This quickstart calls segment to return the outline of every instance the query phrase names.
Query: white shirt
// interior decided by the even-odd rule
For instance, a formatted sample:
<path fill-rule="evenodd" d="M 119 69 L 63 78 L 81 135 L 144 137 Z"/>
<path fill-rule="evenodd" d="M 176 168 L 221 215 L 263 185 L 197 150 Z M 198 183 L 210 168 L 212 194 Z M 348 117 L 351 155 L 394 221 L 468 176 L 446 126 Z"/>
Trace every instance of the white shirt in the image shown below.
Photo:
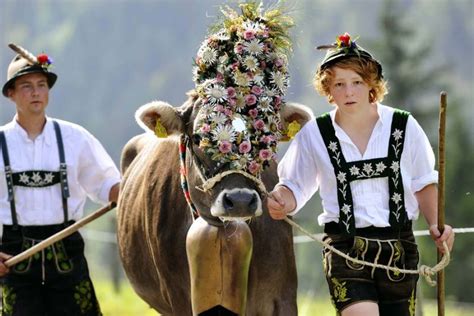
<path fill-rule="evenodd" d="M 68 204 L 69 219 L 77 221 L 83 217 L 83 209 L 88 195 L 94 201 L 100 203 L 107 203 L 111 187 L 120 181 L 120 173 L 110 157 L 97 139 L 81 126 L 61 120 L 56 120 L 60 125 L 64 147 L 70 196 L 67 200 Z M 15 117 L 11 122 L 1 127 L 5 134 L 12 172 L 18 172 L 31 170 L 59 171 L 59 158 L 57 142 L 52 119 L 48 118 L 41 134 L 33 141 L 27 137 L 27 133 L 17 122 Z M 34 188 L 14 186 L 14 194 L 18 225 L 47 225 L 63 223 L 64 219 L 60 183 L 51 186 L 40 188 Z M 0 222 L 8 225 L 12 224 L 10 204 L 8 198 L 3 157 L 0 153 Z"/>
<path fill-rule="evenodd" d="M 337 186 L 335 174 L 327 150 L 316 121 L 312 120 L 305 125 L 297 134 L 278 166 L 279 184 L 287 186 L 293 192 L 298 206 L 290 215 L 297 213 L 318 189 L 322 201 L 323 211 L 318 217 L 318 222 L 321 226 L 331 221 L 339 222 L 339 206 L 337 196 Z M 415 193 L 430 184 L 437 183 L 438 175 L 434 169 L 435 159 L 433 151 L 426 135 L 416 120 L 411 115 L 407 123 L 403 153 L 401 157 L 401 172 L 403 181 L 405 205 L 409 220 L 414 220 L 418 218 L 419 212 Z M 389 193 L 387 177 L 352 181 L 351 186 L 355 216 L 355 223 L 357 228 L 372 226 L 381 227 L 389 227 Z M 377 103 L 377 111 L 379 116 L 369 140 L 366 151 L 362 155 L 348 136 L 335 121 L 336 109 L 330 112 L 332 123 L 342 148 L 342 152 L 347 162 L 387 157 L 392 118 L 394 109 Z"/>

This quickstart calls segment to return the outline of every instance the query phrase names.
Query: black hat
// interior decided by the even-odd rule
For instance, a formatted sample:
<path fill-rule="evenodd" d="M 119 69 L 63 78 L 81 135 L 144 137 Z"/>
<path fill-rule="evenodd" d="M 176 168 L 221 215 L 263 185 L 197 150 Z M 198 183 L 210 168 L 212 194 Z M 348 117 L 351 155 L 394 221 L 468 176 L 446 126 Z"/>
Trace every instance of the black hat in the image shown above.
<path fill-rule="evenodd" d="M 56 74 L 49 71 L 49 69 L 52 63 L 51 59 L 45 54 L 41 54 L 36 57 L 21 47 L 11 43 L 8 46 L 18 53 L 13 59 L 9 65 L 7 72 L 7 81 L 4 85 L 2 91 L 3 94 L 6 98 L 8 89 L 12 87 L 15 80 L 19 77 L 27 74 L 36 73 L 40 73 L 44 74 L 47 78 L 49 88 L 52 88 L 55 83 L 57 78 Z"/>
<path fill-rule="evenodd" d="M 374 62 L 377 66 L 378 70 L 379 78 L 383 78 L 382 67 L 380 63 L 366 50 L 357 44 L 356 43 L 357 38 L 352 40 L 350 35 L 346 32 L 345 34 L 338 36 L 335 43 L 330 45 L 326 45 L 318 46 L 317 49 L 329 49 L 318 69 L 319 72 L 333 65 L 339 61 L 352 57 L 356 57 L 370 61 Z"/>

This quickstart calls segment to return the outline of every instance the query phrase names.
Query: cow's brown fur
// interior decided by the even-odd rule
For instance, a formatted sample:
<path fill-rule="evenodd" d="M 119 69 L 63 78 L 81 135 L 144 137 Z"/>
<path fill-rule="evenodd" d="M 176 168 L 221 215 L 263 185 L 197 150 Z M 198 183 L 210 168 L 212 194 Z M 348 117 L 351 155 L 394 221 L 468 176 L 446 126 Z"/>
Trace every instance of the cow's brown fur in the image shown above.
<path fill-rule="evenodd" d="M 118 236 L 120 253 L 125 270 L 132 285 L 140 297 L 163 315 L 192 315 L 189 270 L 186 254 L 186 234 L 193 220 L 180 186 L 178 145 L 179 137 L 171 136 L 165 139 L 159 139 L 149 133 L 134 137 L 125 147 L 122 156 L 121 170 L 124 172 L 118 213 Z M 251 220 L 250 225 L 254 242 L 248 284 L 247 315 L 297 315 L 296 299 L 297 279 L 291 227 L 283 221 L 272 220 L 264 206 L 263 215 Z M 269 192 L 277 182 L 276 165 L 272 164 L 261 176 Z M 192 99 L 178 111 L 186 127 L 192 126 Z M 255 185 L 245 179 L 230 176 L 216 186 L 217 191 L 220 186 L 233 185 L 238 182 L 247 186 Z M 203 213 L 207 214 L 208 210 L 203 209 L 209 201 L 200 197 L 195 202 Z M 199 179 L 190 171 L 190 185 L 192 189 Z M 191 196 L 195 198 L 198 192 L 191 190 Z"/>

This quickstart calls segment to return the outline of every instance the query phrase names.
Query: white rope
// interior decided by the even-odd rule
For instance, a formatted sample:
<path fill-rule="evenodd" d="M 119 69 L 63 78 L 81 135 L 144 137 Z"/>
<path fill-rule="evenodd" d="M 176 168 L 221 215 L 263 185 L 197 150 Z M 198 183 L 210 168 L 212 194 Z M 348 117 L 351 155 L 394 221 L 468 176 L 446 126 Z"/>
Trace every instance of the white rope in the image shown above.
<path fill-rule="evenodd" d="M 396 267 L 392 267 L 376 263 L 368 262 L 351 257 L 335 248 L 325 241 L 316 238 L 302 227 L 290 219 L 288 218 L 283 219 L 291 225 L 297 228 L 312 239 L 321 243 L 331 251 L 344 258 L 358 264 L 392 271 L 396 273 L 413 274 L 419 274 L 425 277 L 426 280 L 429 285 L 434 286 L 436 285 L 436 281 L 432 281 L 431 277 L 443 269 L 449 264 L 450 258 L 450 254 L 446 242 L 443 242 L 443 246 L 445 252 L 441 260 L 434 267 L 430 267 L 425 265 L 421 265 L 419 269 L 415 270 L 401 269 Z"/>

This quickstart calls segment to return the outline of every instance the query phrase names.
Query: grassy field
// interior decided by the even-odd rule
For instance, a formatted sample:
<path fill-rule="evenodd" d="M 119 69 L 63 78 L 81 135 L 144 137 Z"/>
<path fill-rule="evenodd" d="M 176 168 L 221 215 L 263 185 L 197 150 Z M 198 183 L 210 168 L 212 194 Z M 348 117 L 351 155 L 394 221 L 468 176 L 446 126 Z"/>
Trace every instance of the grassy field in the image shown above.
<path fill-rule="evenodd" d="M 110 283 L 106 282 L 94 281 L 98 297 L 104 316 L 155 316 L 159 314 L 152 309 L 136 295 L 127 283 L 122 284 L 119 293 L 115 293 Z M 335 311 L 327 299 L 327 297 L 318 299 L 300 296 L 298 302 L 299 316 L 335 316 Z M 459 316 L 474 315 L 474 305 L 470 304 L 462 304 L 455 302 L 447 302 L 445 314 L 451 316 Z M 436 301 L 424 301 L 423 308 L 424 316 L 430 316 L 437 315 Z"/>

